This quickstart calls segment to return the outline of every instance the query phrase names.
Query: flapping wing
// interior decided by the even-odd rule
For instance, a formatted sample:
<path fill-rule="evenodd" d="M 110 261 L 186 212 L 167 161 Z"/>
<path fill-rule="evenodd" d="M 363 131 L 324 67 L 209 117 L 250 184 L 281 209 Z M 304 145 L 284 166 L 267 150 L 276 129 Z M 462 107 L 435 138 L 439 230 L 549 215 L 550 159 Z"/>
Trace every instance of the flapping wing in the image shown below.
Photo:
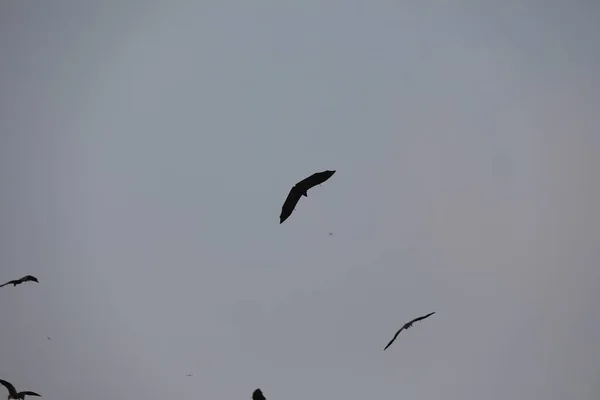
<path fill-rule="evenodd" d="M 334 170 L 328 170 L 324 171 L 315 173 L 299 182 L 296 184 L 302 191 L 306 191 L 313 187 L 322 183 L 328 180 L 336 171 Z"/>
<path fill-rule="evenodd" d="M 401 329 L 397 331 L 392 340 L 388 343 L 384 349 L 384 351 L 394 342 L 400 333 L 405 327 L 404 325 Z"/>
<path fill-rule="evenodd" d="M 419 321 L 420 321 L 429 317 L 434 314 L 436 313 L 434 312 L 428 314 L 427 315 L 416 318 L 409 323 L 413 323 Z"/>
<path fill-rule="evenodd" d="M 252 399 L 255 400 L 266 400 L 266 399 L 261 390 L 262 389 L 257 389 L 253 392 L 252 397 Z"/>
<path fill-rule="evenodd" d="M 20 398 L 22 394 L 23 396 L 22 398 L 27 395 L 30 396 L 34 396 L 41 397 L 41 395 L 37 393 L 30 391 L 23 391 L 18 393 L 19 396 Z"/>
<path fill-rule="evenodd" d="M 290 191 L 282 207 L 282 210 L 280 216 L 280 224 L 286 220 L 293 212 L 295 207 L 302 195 L 302 191 L 295 185 Z"/>
<path fill-rule="evenodd" d="M 8 382 L 4 380 L 0 379 L 0 384 L 4 386 L 9 392 L 12 396 L 16 396 L 17 394 L 15 387 L 9 382 Z"/>

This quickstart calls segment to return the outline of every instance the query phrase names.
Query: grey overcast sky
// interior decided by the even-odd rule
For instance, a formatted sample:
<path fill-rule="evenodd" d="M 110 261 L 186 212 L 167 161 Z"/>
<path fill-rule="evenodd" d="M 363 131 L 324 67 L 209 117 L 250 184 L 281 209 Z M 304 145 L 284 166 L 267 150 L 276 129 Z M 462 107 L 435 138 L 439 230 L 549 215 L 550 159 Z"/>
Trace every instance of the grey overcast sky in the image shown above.
<path fill-rule="evenodd" d="M 0 10 L 0 281 L 35 274 L 41 283 L 0 288 L 0 377 L 51 399 L 176 399 L 247 400 L 258 386 L 269 400 L 457 399 L 464 400 L 596 400 L 600 394 L 600 221 L 598 209 L 600 202 L 600 3 L 589 1 L 284 1 L 42 1 L 2 0 Z M 280 208 L 293 183 L 324 168 L 338 171 L 328 182 L 310 193 L 286 222 L 279 225 Z M 381 350 L 405 321 L 432 311 L 437 314 L 405 332 L 386 352 Z"/>

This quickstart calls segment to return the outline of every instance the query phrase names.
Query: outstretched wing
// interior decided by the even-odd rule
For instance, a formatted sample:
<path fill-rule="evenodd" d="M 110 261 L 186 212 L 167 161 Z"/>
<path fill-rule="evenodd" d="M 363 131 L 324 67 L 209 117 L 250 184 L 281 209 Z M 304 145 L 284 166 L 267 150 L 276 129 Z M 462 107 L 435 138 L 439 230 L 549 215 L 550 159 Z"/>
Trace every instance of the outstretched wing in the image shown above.
<path fill-rule="evenodd" d="M 0 285 L 0 288 L 7 285 L 12 284 L 15 286 L 21 284 L 25 282 L 30 281 L 34 282 L 39 283 L 38 279 L 35 277 L 31 275 L 27 275 L 19 279 L 9 281 L 2 285 Z"/>
<path fill-rule="evenodd" d="M 388 343 L 384 349 L 384 351 L 394 342 L 400 333 L 405 327 L 404 325 L 401 329 L 397 331 L 392 340 Z"/>
<path fill-rule="evenodd" d="M 0 379 L 0 384 L 4 386 L 9 392 L 13 397 L 17 395 L 16 389 L 15 388 L 11 383 L 4 380 Z"/>
<path fill-rule="evenodd" d="M 296 184 L 290 191 L 282 207 L 282 210 L 280 216 L 280 224 L 284 222 L 292 213 L 296 205 L 300 199 L 303 192 Z"/>
<path fill-rule="evenodd" d="M 41 397 L 41 395 L 37 393 L 30 391 L 21 391 L 23 392 L 19 392 L 18 395 L 19 397 L 24 398 L 24 396 L 28 395 L 30 396 L 34 396 Z"/>
<path fill-rule="evenodd" d="M 261 390 L 262 389 L 257 389 L 253 392 L 252 397 L 252 399 L 255 400 L 266 400 L 266 399 Z"/>
<path fill-rule="evenodd" d="M 38 279 L 35 277 L 31 275 L 26 275 L 20 279 L 21 282 L 32 281 L 38 283 L 39 283 Z"/>
<path fill-rule="evenodd" d="M 410 322 L 411 324 L 415 322 L 420 321 L 429 317 L 434 314 L 436 313 L 434 312 L 428 314 L 427 315 L 416 318 Z"/>
<path fill-rule="evenodd" d="M 315 173 L 299 182 L 296 184 L 303 192 L 308 190 L 315 186 L 320 184 L 328 180 L 336 171 L 334 170 L 328 170 L 324 171 Z"/>

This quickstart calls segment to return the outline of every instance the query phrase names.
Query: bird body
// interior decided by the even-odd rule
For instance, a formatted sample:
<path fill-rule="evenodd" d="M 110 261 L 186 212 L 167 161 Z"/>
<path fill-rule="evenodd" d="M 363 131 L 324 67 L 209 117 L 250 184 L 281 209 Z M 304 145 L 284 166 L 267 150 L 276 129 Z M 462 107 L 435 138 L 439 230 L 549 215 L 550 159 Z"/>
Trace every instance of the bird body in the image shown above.
<path fill-rule="evenodd" d="M 253 400 L 266 400 L 266 399 L 261 390 L 261 389 L 258 388 L 253 392 L 252 397 Z"/>
<path fill-rule="evenodd" d="M 434 312 L 428 314 L 414 319 L 404 324 L 401 329 L 397 331 L 392 340 L 388 343 L 384 349 L 384 351 L 394 342 L 402 330 L 408 329 L 412 326 L 414 322 L 417 322 L 427 318 L 436 313 Z"/>
<path fill-rule="evenodd" d="M 296 205 L 302 196 L 307 197 L 308 190 L 317 185 L 319 185 L 328 180 L 336 171 L 334 170 L 326 170 L 324 171 L 315 173 L 299 182 L 294 185 L 290 191 L 282 207 L 282 210 L 280 216 L 280 224 L 284 222 L 292 213 L 294 210 Z"/>
<path fill-rule="evenodd" d="M 18 400 L 16 399 L 24 400 L 26 395 L 41 397 L 39 394 L 31 391 L 25 391 L 17 392 L 16 389 L 10 382 L 0 379 L 0 384 L 7 388 L 9 392 L 7 399 L 13 399 Z"/>
<path fill-rule="evenodd" d="M 17 280 L 12 280 L 1 285 L 0 286 L 1 287 L 11 284 L 13 284 L 13 286 L 16 286 L 25 282 L 29 281 L 39 283 L 38 279 L 35 277 L 31 275 L 27 275 Z"/>

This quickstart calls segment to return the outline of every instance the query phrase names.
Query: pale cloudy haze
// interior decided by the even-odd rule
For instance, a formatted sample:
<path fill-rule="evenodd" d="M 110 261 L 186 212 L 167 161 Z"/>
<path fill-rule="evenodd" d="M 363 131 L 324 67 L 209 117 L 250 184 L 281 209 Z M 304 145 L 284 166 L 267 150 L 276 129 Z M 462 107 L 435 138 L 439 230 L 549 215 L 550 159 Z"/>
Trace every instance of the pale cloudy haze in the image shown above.
<path fill-rule="evenodd" d="M 593 400 L 600 395 L 600 270 L 600 179 L 600 44 L 600 6 L 592 1 L 505 1 L 501 2 L 343 1 L 28 1 L 5 0 L 0 5 L 0 280 L 6 281 L 33 273 L 41 282 L 0 288 L 0 378 L 50 399 L 248 399 L 259 386 L 268 400 L 451 399 Z M 338 170 L 330 180 L 301 199 L 290 219 L 279 225 L 280 208 L 293 183 L 325 168 Z M 434 310 L 437 314 L 405 331 L 385 353 L 382 349 L 404 322 Z"/>

